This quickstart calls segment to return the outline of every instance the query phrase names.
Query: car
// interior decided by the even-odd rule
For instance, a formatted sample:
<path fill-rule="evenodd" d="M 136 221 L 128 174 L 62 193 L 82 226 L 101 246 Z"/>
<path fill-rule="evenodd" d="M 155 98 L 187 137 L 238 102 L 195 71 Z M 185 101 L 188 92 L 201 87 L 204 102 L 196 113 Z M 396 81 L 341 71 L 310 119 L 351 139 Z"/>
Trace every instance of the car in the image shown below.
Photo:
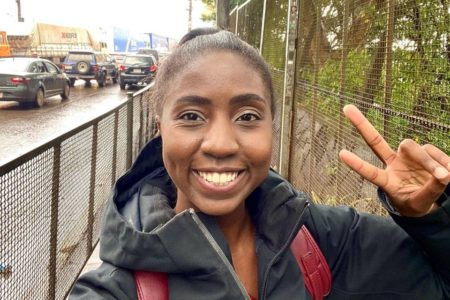
<path fill-rule="evenodd" d="M 153 55 L 156 60 L 156 63 L 158 66 L 159 62 L 160 56 L 158 51 L 156 49 L 148 48 L 139 48 L 136 54 L 148 54 Z"/>
<path fill-rule="evenodd" d="M 22 106 L 28 106 L 32 105 L 38 107 L 42 107 L 47 97 L 58 95 L 64 100 L 68 99 L 70 94 L 70 81 L 66 74 L 63 73 L 60 68 L 50 61 L 45 59 L 26 57 L 9 57 L 7 58 L 0 58 L 0 101 L 17 101 Z"/>
<path fill-rule="evenodd" d="M 126 85 L 146 85 L 152 81 L 157 70 L 156 60 L 153 55 L 145 54 L 133 54 L 129 55 L 126 55 L 122 63 L 119 67 L 119 84 L 121 89 L 125 89 Z"/>
<path fill-rule="evenodd" d="M 75 81 L 78 79 L 82 79 L 86 81 L 86 86 L 90 86 L 90 80 L 95 79 L 100 87 L 102 87 L 106 85 L 107 80 L 111 79 L 113 83 L 117 83 L 118 69 L 114 58 L 107 54 L 93 51 L 69 51 L 62 64 L 62 68 L 70 79 L 71 86 L 74 86 Z"/>

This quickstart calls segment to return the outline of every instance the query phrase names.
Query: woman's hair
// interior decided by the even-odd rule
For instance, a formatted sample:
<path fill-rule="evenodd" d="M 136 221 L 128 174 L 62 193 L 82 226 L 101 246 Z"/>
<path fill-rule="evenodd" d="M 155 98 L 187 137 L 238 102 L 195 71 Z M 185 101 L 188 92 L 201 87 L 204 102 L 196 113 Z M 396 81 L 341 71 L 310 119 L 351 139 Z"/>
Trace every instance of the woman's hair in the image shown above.
<path fill-rule="evenodd" d="M 153 101 L 157 114 L 161 115 L 166 96 L 170 87 L 171 82 L 178 74 L 186 69 L 198 56 L 217 51 L 229 51 L 238 54 L 251 67 L 260 75 L 263 82 L 269 93 L 271 105 L 271 111 L 273 117 L 275 112 L 274 93 L 271 74 L 266 63 L 255 49 L 232 33 L 227 31 L 220 30 L 213 28 L 198 28 L 187 33 L 180 41 L 176 49 L 162 62 L 155 79 L 155 86 L 153 94 Z"/>

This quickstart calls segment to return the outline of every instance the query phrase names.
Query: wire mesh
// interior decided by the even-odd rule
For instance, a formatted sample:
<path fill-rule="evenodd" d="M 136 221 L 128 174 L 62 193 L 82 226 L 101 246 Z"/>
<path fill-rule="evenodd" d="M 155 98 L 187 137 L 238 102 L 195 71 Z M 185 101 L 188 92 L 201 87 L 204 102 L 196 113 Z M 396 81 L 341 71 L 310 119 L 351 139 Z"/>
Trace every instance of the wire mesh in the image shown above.
<path fill-rule="evenodd" d="M 126 165 L 127 159 L 126 155 L 127 151 L 127 108 L 128 107 L 124 106 L 119 110 L 118 123 L 117 148 L 116 169 L 116 178 L 119 178 L 126 170 Z"/>
<path fill-rule="evenodd" d="M 141 93 L 138 97 L 137 95 L 137 100 L 133 102 L 133 149 L 132 147 L 133 154 L 133 162 L 136 157 L 140 149 L 139 145 L 141 137 L 141 123 L 140 125 L 141 117 L 141 107 L 142 95 Z"/>
<path fill-rule="evenodd" d="M 271 165 L 276 168 L 278 167 L 279 163 L 280 141 L 282 109 L 285 78 L 284 74 L 285 66 L 286 38 L 288 4 L 288 0 L 275 0 L 266 2 L 266 13 L 264 23 L 264 30 L 262 48 L 262 55 L 270 66 L 273 79 L 276 105 L 277 109 L 275 113 L 273 127 L 273 153 Z"/>
<path fill-rule="evenodd" d="M 91 167 L 93 130 L 91 126 L 61 143 L 60 175 L 59 184 L 58 212 L 57 261 L 56 272 L 58 275 L 56 279 L 56 299 L 62 299 L 76 277 L 78 272 L 83 266 L 90 250 L 87 244 L 87 238 L 88 232 L 92 228 L 88 228 L 89 208 L 89 197 L 91 177 Z"/>
<path fill-rule="evenodd" d="M 2 217 L 1 227 L 0 260 L 3 269 L 0 273 L 0 299 L 10 300 L 21 299 L 45 299 L 49 289 L 49 271 L 48 267 L 50 259 L 49 251 L 50 245 L 50 227 L 51 217 L 49 212 L 51 211 L 53 155 L 53 150 L 49 149 L 43 153 L 27 161 L 8 173 L 0 177 L 0 209 Z"/>
<path fill-rule="evenodd" d="M 157 129 L 156 124 L 156 120 L 155 118 L 156 114 L 154 110 L 154 106 L 152 94 L 154 90 L 149 90 L 144 96 L 143 100 L 144 102 L 144 109 L 146 116 L 144 117 L 145 123 L 145 142 L 146 142 L 152 138 L 156 133 Z"/>
<path fill-rule="evenodd" d="M 238 10 L 239 17 L 238 18 L 238 28 L 237 35 L 243 40 L 255 48 L 259 50 L 260 44 L 261 31 L 263 10 L 264 0 L 252 0 L 248 2 Z"/>
<path fill-rule="evenodd" d="M 98 240 L 102 213 L 113 182 L 126 171 L 127 153 L 127 105 L 102 118 L 82 125 L 60 137 L 0 167 L 0 213 L 3 217 L 0 223 L 0 299 L 10 300 L 21 299 L 64 299 Z M 146 120 L 140 117 L 142 108 L 149 111 L 149 107 L 141 106 L 140 101 L 149 97 L 145 95 L 132 100 L 133 128 L 139 132 Z M 147 134 L 142 132 L 136 135 L 135 141 L 139 145 L 139 136 Z"/>
<path fill-rule="evenodd" d="M 229 21 L 229 25 L 228 30 L 231 32 L 236 33 L 237 12 L 237 9 L 235 9 L 230 12 Z"/>
<path fill-rule="evenodd" d="M 431 142 L 450 154 L 450 59 L 449 52 L 450 16 L 447 3 L 438 0 L 426 1 L 392 1 L 361 0 L 351 1 L 323 0 L 298 1 L 298 24 L 288 24 L 297 27 L 297 39 L 294 95 L 293 130 L 291 139 L 290 180 L 299 188 L 308 192 L 314 200 L 331 204 L 349 204 L 361 210 L 383 214 L 378 202 L 372 201 L 376 197 L 374 187 L 344 166 L 338 159 L 339 149 L 347 148 L 371 163 L 381 166 L 380 162 L 342 116 L 341 110 L 345 104 L 352 103 L 359 107 L 394 149 L 406 137 L 421 143 Z M 262 54 L 271 67 L 275 88 L 278 94 L 277 109 L 280 114 L 283 93 L 287 27 L 287 1 L 267 0 L 262 49 Z M 274 125 L 274 146 L 273 161 L 278 161 L 279 147 L 280 116 L 276 114 Z M 243 37 L 257 35 L 246 26 Z M 256 15 L 259 11 L 250 9 L 249 4 L 245 15 Z"/>
<path fill-rule="evenodd" d="M 97 152 L 96 170 L 94 206 L 93 209 L 93 213 L 92 236 L 97 237 L 99 236 L 103 210 L 105 206 L 111 190 L 112 176 L 113 152 L 112 148 L 114 135 L 112 134 L 114 130 L 114 115 L 111 115 L 100 121 L 98 125 Z M 92 247 L 94 247 L 96 240 L 94 237 L 92 240 Z"/>

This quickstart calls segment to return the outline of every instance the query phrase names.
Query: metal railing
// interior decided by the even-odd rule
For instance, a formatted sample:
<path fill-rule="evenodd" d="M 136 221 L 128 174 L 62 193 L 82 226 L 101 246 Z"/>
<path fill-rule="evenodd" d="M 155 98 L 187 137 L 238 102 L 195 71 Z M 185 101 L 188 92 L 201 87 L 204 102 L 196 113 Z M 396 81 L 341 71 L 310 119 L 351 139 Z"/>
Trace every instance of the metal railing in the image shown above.
<path fill-rule="evenodd" d="M 128 92 L 128 99 L 123 103 L 90 121 L 45 143 L 31 151 L 0 166 L 0 300 L 31 299 L 64 299 L 67 295 L 98 241 L 100 228 L 101 215 L 112 186 L 118 177 L 128 169 L 139 151 L 152 135 L 153 127 L 150 101 L 151 85 L 134 94 Z"/>

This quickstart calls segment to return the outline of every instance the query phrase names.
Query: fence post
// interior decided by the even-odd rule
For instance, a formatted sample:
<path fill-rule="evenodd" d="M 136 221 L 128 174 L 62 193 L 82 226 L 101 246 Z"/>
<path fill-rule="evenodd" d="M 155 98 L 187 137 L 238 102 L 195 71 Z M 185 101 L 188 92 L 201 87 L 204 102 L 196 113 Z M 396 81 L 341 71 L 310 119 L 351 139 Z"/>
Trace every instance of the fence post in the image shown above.
<path fill-rule="evenodd" d="M 97 151 L 98 139 L 98 123 L 95 123 L 93 126 L 92 148 L 91 163 L 90 189 L 89 198 L 88 213 L 87 236 L 87 256 L 89 257 L 93 250 L 92 245 L 93 235 L 94 213 L 95 194 L 96 176 Z"/>
<path fill-rule="evenodd" d="M 142 149 L 144 143 L 143 139 L 144 133 L 144 115 L 143 98 L 143 94 L 140 95 L 139 106 L 140 110 L 139 129 L 139 149 Z"/>
<path fill-rule="evenodd" d="M 57 279 L 56 272 L 57 255 L 58 229 L 59 188 L 60 184 L 60 173 L 61 151 L 61 145 L 59 142 L 54 148 L 53 161 L 52 184 L 51 212 L 50 229 L 50 236 L 49 259 L 49 278 L 48 299 L 55 299 L 56 291 L 56 283 Z"/>
<path fill-rule="evenodd" d="M 259 50 L 260 56 L 262 53 L 264 39 L 264 35 L 265 19 L 266 12 L 267 0 L 264 0 L 263 7 L 263 12 L 262 17 L 261 28 L 260 45 Z"/>
<path fill-rule="evenodd" d="M 292 114 L 294 103 L 295 64 L 298 17 L 298 9 L 297 0 L 289 0 L 289 8 L 287 25 L 286 54 L 285 65 L 284 92 L 281 116 L 280 148 L 280 152 L 278 165 L 280 174 L 283 176 L 288 177 L 289 175 L 290 147 L 292 132 L 291 133 L 293 119 Z"/>
<path fill-rule="evenodd" d="M 345 95 L 344 95 L 346 83 L 346 65 L 348 53 L 346 42 L 348 33 L 348 19 L 349 1 L 344 1 L 344 8 L 342 24 L 342 47 L 340 67 L 339 97 L 339 113 L 338 121 L 337 144 L 336 148 L 337 152 L 336 158 L 338 154 L 343 147 L 343 135 L 344 125 L 345 119 L 343 115 L 342 110 L 345 104 Z M 342 196 L 342 184 L 336 179 L 341 173 L 343 169 L 343 164 L 340 159 L 337 159 L 337 170 L 336 175 L 334 178 L 334 183 L 336 196 Z"/>
<path fill-rule="evenodd" d="M 387 9 L 388 14 L 386 27 L 387 27 L 386 41 L 385 64 L 385 76 L 384 93 L 383 97 L 384 101 L 384 107 L 386 112 L 390 111 L 391 106 L 392 88 L 392 64 L 393 56 L 392 49 L 394 32 L 395 6 L 395 0 L 388 0 L 387 3 L 388 6 Z M 390 117 L 389 113 L 385 113 L 383 122 L 383 135 L 386 140 L 389 144 L 389 123 Z"/>
<path fill-rule="evenodd" d="M 131 92 L 127 92 L 127 152 L 126 167 L 128 170 L 131 166 L 132 162 L 133 138 L 133 93 Z"/>
<path fill-rule="evenodd" d="M 240 9 L 239 2 L 236 7 L 236 15 L 235 30 L 235 35 L 239 35 L 237 33 L 238 26 L 239 16 L 239 7 Z"/>
<path fill-rule="evenodd" d="M 311 136 L 311 146 L 309 171 L 308 190 L 310 193 L 314 192 L 313 182 L 313 178 L 316 170 L 316 161 L 314 157 L 316 153 L 315 140 L 315 130 L 317 109 L 318 95 L 317 89 L 318 81 L 319 66 L 317 60 L 313 67 L 314 76 L 313 81 L 313 99 L 311 123 L 311 128 L 310 132 Z M 316 26 L 315 43 L 316 47 L 319 47 L 319 34 L 321 27 L 321 2 L 320 0 L 316 2 Z"/>
<path fill-rule="evenodd" d="M 117 153 L 118 125 L 118 110 L 116 110 L 114 114 L 114 121 L 113 138 L 112 161 L 111 180 L 111 186 L 114 186 L 116 179 L 116 169 L 117 157 Z"/>

